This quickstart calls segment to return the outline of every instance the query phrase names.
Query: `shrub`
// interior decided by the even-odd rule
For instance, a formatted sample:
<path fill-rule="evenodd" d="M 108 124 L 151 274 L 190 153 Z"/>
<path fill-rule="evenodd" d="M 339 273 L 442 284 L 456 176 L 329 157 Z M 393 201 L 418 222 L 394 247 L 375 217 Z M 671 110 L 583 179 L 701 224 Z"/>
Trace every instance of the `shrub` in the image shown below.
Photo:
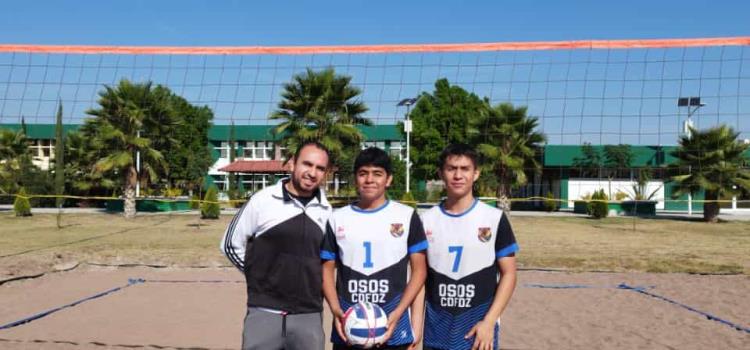
<path fill-rule="evenodd" d="M 240 190 L 235 189 L 233 190 L 231 189 L 227 191 L 227 198 L 228 196 L 230 202 L 229 203 L 230 206 L 236 208 L 241 208 L 244 204 L 246 202 L 246 198 L 245 198 Z"/>
<path fill-rule="evenodd" d="M 553 193 L 551 192 L 547 192 L 546 198 L 543 203 L 543 207 L 545 211 L 550 212 L 557 211 L 559 208 L 559 203 L 555 198 Z"/>
<path fill-rule="evenodd" d="M 172 198 L 178 197 L 182 195 L 182 189 L 180 188 L 172 188 L 166 187 L 168 188 L 163 189 L 162 194 L 163 197 Z"/>
<path fill-rule="evenodd" d="M 21 187 L 18 194 L 15 199 L 13 208 L 16 216 L 23 217 L 32 216 L 31 210 L 31 206 L 28 198 L 25 198 L 26 194 L 25 188 Z"/>
<path fill-rule="evenodd" d="M 220 214 L 220 206 L 218 202 L 218 191 L 215 186 L 211 186 L 206 193 L 204 200 L 201 206 L 201 219 L 218 219 Z"/>
<path fill-rule="evenodd" d="M 617 201 L 621 201 L 628 198 L 628 194 L 624 192 L 620 191 L 618 191 L 615 195 L 615 200 Z"/>
<path fill-rule="evenodd" d="M 604 218 L 608 216 L 608 210 L 609 210 L 607 201 L 608 199 L 603 189 L 601 189 L 593 194 L 590 201 L 587 206 L 588 214 L 597 219 Z"/>
<path fill-rule="evenodd" d="M 440 190 L 432 189 L 434 190 L 430 191 L 426 199 L 427 202 L 434 203 L 440 202 L 442 198 L 445 194 L 445 190 L 444 189 Z"/>
<path fill-rule="evenodd" d="M 401 198 L 401 202 L 406 205 L 408 205 L 414 208 L 416 208 L 417 203 L 414 197 L 411 192 L 405 192 Z"/>
<path fill-rule="evenodd" d="M 428 194 L 428 192 L 424 189 L 414 189 L 410 192 L 414 200 L 415 200 L 419 202 L 425 202 L 427 198 Z"/>
<path fill-rule="evenodd" d="M 195 210 L 200 209 L 201 204 L 201 200 L 199 195 L 196 194 L 192 196 L 189 204 L 190 208 L 191 209 Z"/>
<path fill-rule="evenodd" d="M 356 189 L 352 186 L 345 186 L 347 187 L 340 188 L 338 192 L 338 197 L 343 197 L 353 199 L 358 197 L 358 195 Z"/>

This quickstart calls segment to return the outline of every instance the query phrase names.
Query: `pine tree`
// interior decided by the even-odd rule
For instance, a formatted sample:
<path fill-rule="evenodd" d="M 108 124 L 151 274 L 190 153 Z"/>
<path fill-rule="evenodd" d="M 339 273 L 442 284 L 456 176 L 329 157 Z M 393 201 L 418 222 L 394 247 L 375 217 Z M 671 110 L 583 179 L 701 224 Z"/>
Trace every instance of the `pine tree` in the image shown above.
<path fill-rule="evenodd" d="M 19 217 L 23 217 L 32 216 L 31 210 L 31 206 L 28 198 L 26 198 L 26 193 L 25 188 L 21 187 L 15 199 L 13 208 L 14 208 L 15 215 Z"/>
<path fill-rule="evenodd" d="M 218 203 L 218 191 L 215 186 L 211 186 L 208 190 L 204 198 L 204 201 L 201 207 L 201 219 L 218 219 L 220 214 L 220 207 Z"/>
<path fill-rule="evenodd" d="M 64 136 L 62 120 L 63 110 L 62 103 L 60 100 L 56 118 L 56 130 L 55 153 L 55 191 L 58 196 L 62 196 L 64 193 L 64 185 L 65 181 L 64 174 Z M 56 207 L 61 208 L 63 203 L 63 197 L 57 197 L 56 202 Z"/>

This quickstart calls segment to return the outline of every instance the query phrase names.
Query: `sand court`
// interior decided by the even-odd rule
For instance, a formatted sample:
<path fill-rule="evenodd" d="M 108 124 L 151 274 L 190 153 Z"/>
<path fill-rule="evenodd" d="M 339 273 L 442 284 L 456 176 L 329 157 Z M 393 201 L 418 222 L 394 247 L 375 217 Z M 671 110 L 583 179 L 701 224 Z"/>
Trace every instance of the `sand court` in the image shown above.
<path fill-rule="evenodd" d="M 244 313 L 245 290 L 242 275 L 234 269 L 218 268 L 195 269 L 99 268 L 83 266 L 71 271 L 48 274 L 42 277 L 6 283 L 0 286 L 0 326 L 78 301 L 82 302 L 27 323 L 0 331 L 0 349 L 100 349 L 104 348 L 237 349 L 240 345 L 241 323 Z M 750 303 L 745 296 L 750 289 L 750 277 L 739 275 L 733 276 L 633 273 L 577 273 L 534 271 L 520 271 L 516 293 L 502 319 L 501 347 L 505 349 L 595 348 L 616 349 L 620 348 L 691 349 L 707 348 L 740 349 L 750 347 L 750 332 L 736 329 L 665 300 L 617 287 L 623 283 L 733 323 L 743 329 L 750 328 Z M 326 315 L 326 332 L 330 332 L 330 318 Z M 87 300 L 104 292 L 111 293 Z"/>

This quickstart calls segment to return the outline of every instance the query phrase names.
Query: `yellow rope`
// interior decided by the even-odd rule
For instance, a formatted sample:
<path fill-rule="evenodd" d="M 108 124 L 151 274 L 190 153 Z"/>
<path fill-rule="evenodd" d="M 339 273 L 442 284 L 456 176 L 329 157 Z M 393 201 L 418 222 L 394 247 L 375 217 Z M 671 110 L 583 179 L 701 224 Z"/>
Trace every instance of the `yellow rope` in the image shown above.
<path fill-rule="evenodd" d="M 0 194 L 0 197 L 13 197 L 29 199 L 38 198 L 55 198 L 73 199 L 96 200 L 120 200 L 123 198 L 117 197 L 82 196 L 64 195 L 40 195 L 28 194 L 24 195 L 16 194 Z M 624 201 L 606 200 L 580 199 L 564 199 L 540 197 L 533 197 L 513 198 L 507 199 L 512 202 L 547 201 L 552 201 L 562 203 L 573 201 L 619 203 Z M 162 202 L 178 202 L 183 201 L 203 203 L 222 204 L 227 204 L 242 203 L 247 200 L 242 199 L 215 201 L 210 201 L 198 199 L 155 198 L 154 198 L 145 198 L 145 199 Z M 692 202 L 699 203 L 732 203 L 732 200 L 705 200 L 693 199 Z M 688 202 L 688 199 L 663 199 L 659 202 L 665 202 L 675 203 Z M 500 201 L 500 199 L 495 197 L 481 197 L 480 199 L 484 201 Z M 416 201 L 411 201 L 397 200 L 398 202 L 411 205 L 420 203 Z M 653 200 L 627 200 L 627 202 L 635 202 L 640 203 L 653 202 Z M 348 203 L 348 201 L 342 200 L 331 200 L 330 202 L 335 204 L 344 203 Z M 750 200 L 737 200 L 736 203 L 750 203 Z"/>

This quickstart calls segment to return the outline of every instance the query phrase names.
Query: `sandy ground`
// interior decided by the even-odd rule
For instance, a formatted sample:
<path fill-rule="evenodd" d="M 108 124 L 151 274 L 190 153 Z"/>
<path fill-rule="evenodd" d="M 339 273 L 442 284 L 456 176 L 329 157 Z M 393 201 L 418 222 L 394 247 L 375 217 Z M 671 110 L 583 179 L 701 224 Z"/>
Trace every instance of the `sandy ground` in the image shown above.
<path fill-rule="evenodd" d="M 0 285 L 0 326 L 16 320 L 127 284 L 129 278 L 142 278 L 147 280 L 99 298 L 73 306 L 27 324 L 0 331 L 0 349 L 166 349 L 181 348 L 204 349 L 239 349 L 245 295 L 241 274 L 234 269 L 177 269 L 80 267 L 71 271 L 52 273 L 39 278 L 10 282 Z M 679 274 L 619 273 L 580 273 L 521 271 L 516 293 L 502 318 L 501 346 L 505 349 L 577 349 L 586 348 L 609 349 L 638 348 L 661 349 L 750 349 L 750 335 L 667 302 L 631 291 L 613 288 L 621 283 L 649 287 L 648 291 L 677 301 L 745 327 L 750 327 L 750 276 L 710 276 Z M 584 285 L 593 288 L 571 289 L 540 288 L 533 285 L 556 286 Z"/>

